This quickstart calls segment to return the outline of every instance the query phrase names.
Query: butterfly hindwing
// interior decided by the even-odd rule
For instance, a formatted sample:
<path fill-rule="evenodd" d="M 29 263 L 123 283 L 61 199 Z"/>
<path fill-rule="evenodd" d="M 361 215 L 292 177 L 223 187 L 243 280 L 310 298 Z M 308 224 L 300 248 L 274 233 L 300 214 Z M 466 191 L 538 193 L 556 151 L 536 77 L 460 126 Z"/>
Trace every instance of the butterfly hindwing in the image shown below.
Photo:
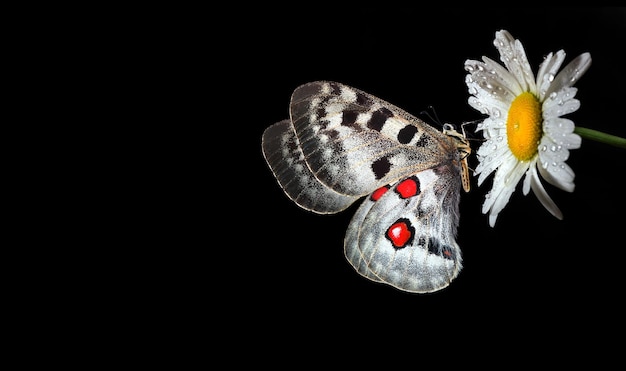
<path fill-rule="evenodd" d="M 447 135 L 391 104 L 357 89 L 330 80 L 303 84 L 292 93 L 289 119 L 278 122 L 264 131 L 262 141 L 263 155 L 285 193 L 302 208 L 319 213 L 334 213 L 345 209 L 358 199 L 367 196 L 350 222 L 344 243 L 346 257 L 356 270 L 365 277 L 409 292 L 430 292 L 446 287 L 461 269 L 461 253 L 455 239 L 458 222 L 458 208 L 462 169 L 467 165 L 458 153 L 469 154 L 469 148 L 460 134 Z M 470 183 L 463 183 L 464 189 L 468 189 Z"/>
<path fill-rule="evenodd" d="M 389 186 L 381 187 L 363 201 L 349 225 L 344 244 L 346 258 L 360 274 L 375 281 L 384 282 L 402 290 L 413 292 L 432 292 L 447 286 L 458 274 L 462 266 L 461 252 L 455 240 L 455 236 L 458 223 L 458 209 L 460 182 L 460 173 L 457 167 L 449 165 L 442 165 L 434 169 L 425 170 Z"/>

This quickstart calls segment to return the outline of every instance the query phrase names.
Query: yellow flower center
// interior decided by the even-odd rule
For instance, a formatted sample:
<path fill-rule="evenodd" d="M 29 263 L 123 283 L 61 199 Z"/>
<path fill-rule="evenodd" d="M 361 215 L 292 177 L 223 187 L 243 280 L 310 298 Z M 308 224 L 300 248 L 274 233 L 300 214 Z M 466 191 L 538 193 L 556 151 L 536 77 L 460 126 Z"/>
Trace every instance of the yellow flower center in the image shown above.
<path fill-rule="evenodd" d="M 532 159 L 536 155 L 542 134 L 542 115 L 540 102 L 531 92 L 525 92 L 517 96 L 512 103 L 508 112 L 507 125 L 507 135 L 509 148 L 518 160 L 525 161 Z"/>

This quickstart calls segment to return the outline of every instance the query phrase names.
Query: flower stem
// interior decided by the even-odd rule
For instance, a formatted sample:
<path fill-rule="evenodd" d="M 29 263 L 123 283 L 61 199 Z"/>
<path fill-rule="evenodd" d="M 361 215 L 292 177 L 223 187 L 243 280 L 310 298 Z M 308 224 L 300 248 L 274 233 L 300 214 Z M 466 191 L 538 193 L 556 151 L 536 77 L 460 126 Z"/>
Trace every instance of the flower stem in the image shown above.
<path fill-rule="evenodd" d="M 599 131 L 587 128 L 576 126 L 574 132 L 584 138 L 594 140 L 599 142 L 626 149 L 626 139 L 616 136 L 609 134 L 604 133 Z"/>

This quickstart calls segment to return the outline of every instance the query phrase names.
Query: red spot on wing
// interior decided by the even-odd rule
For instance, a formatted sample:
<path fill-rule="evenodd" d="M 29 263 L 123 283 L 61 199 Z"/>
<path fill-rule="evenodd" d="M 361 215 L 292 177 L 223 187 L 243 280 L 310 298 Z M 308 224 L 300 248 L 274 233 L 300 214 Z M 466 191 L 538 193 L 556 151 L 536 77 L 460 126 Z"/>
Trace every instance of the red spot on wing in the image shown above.
<path fill-rule="evenodd" d="M 374 191 L 371 196 L 371 200 L 373 201 L 377 201 L 384 194 L 388 191 L 389 187 L 390 186 L 383 186 Z"/>
<path fill-rule="evenodd" d="M 396 192 L 403 198 L 407 198 L 415 196 L 419 194 L 420 192 L 419 180 L 415 177 L 411 177 L 404 180 L 399 183 L 396 187 Z"/>
<path fill-rule="evenodd" d="M 414 233 L 414 229 L 408 219 L 400 219 L 390 226 L 386 233 L 386 237 L 391 241 L 395 248 L 402 248 L 409 244 L 413 239 Z"/>

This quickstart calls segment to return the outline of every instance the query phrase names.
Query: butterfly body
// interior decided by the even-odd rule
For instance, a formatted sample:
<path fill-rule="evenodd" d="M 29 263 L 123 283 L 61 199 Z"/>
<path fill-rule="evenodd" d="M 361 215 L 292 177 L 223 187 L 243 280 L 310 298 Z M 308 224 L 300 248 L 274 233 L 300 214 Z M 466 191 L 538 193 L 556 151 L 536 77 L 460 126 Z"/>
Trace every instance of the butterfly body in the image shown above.
<path fill-rule="evenodd" d="M 432 292 L 447 286 L 458 274 L 462 266 L 461 252 L 455 240 L 459 217 L 458 212 L 461 185 L 468 191 L 469 183 L 465 158 L 471 150 L 462 136 L 446 129 L 442 132 L 391 104 L 355 88 L 331 81 L 319 81 L 302 85 L 292 93 L 289 119 L 281 121 L 265 130 L 262 140 L 263 154 L 276 179 L 287 195 L 302 208 L 324 214 L 342 211 L 361 198 L 366 197 L 349 224 L 344 243 L 345 256 L 362 276 L 411 292 Z"/>

